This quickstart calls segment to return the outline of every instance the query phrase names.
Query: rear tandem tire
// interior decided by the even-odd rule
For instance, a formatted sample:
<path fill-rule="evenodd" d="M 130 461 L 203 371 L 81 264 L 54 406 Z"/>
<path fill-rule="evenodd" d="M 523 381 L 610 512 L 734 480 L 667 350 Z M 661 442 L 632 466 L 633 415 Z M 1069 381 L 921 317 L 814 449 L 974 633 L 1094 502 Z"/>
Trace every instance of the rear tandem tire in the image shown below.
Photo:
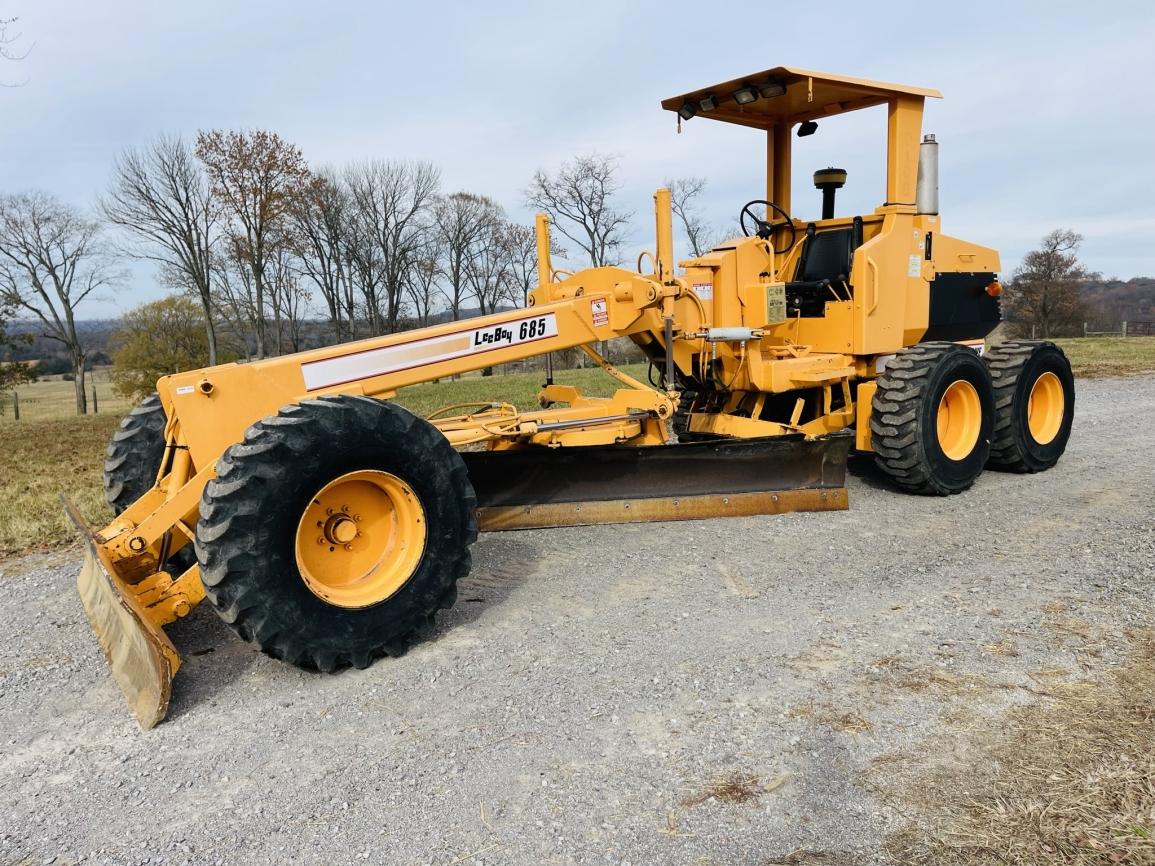
<path fill-rule="evenodd" d="M 196 533 L 196 549 L 207 597 L 224 621 L 267 654 L 306 668 L 330 671 L 349 666 L 363 668 L 382 655 L 401 655 L 415 638 L 430 633 L 436 611 L 454 605 L 457 580 L 471 568 L 470 545 L 476 539 L 475 495 L 463 460 L 437 429 L 397 405 L 364 397 L 334 396 L 302 401 L 250 426 L 242 442 L 228 448 L 217 463 L 217 476 L 204 490 Z M 327 490 L 364 483 L 362 477 L 386 479 L 418 506 L 365 508 L 350 495 L 338 493 L 332 510 L 323 510 Z M 366 541 L 307 547 L 323 533 L 353 531 L 350 517 L 355 514 Z M 364 592 L 365 584 L 410 557 L 386 593 Z M 365 550 L 344 555 L 358 544 L 369 544 L 368 571 L 351 565 Z"/>
<path fill-rule="evenodd" d="M 1008 341 L 989 351 L 985 358 L 992 375 L 995 398 L 995 423 L 988 467 L 1012 472 L 1033 473 L 1050 469 L 1064 453 L 1071 431 L 1075 399 L 1074 378 L 1068 359 L 1059 347 L 1048 341 Z"/>
<path fill-rule="evenodd" d="M 898 487 L 909 492 L 932 495 L 952 495 L 970 487 L 982 471 L 990 452 L 994 415 L 993 393 L 990 374 L 980 357 L 968 347 L 950 342 L 928 342 L 900 350 L 877 379 L 870 424 L 876 463 Z"/>

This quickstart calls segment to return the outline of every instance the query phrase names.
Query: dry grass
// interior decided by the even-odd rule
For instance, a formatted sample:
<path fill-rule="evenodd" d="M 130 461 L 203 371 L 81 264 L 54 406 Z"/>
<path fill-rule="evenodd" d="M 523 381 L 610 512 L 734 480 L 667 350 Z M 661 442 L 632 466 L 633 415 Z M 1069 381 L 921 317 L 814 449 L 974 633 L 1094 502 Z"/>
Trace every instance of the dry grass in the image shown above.
<path fill-rule="evenodd" d="M 1065 351 L 1077 376 L 1089 378 L 1141 374 L 1155 371 L 1155 337 L 1094 337 L 1058 339 L 1054 341 Z"/>
<path fill-rule="evenodd" d="M 102 474 L 105 447 L 129 404 L 101 392 L 107 384 L 98 380 L 101 415 L 75 417 L 70 382 L 44 382 L 30 386 L 37 396 L 35 402 L 21 389 L 21 421 L 14 421 L 10 413 L 0 418 L 0 557 L 61 546 L 74 541 L 77 535 L 60 508 L 59 496 L 63 493 L 76 502 L 85 518 L 95 525 L 105 524 L 110 515 L 103 501 Z M 472 376 L 455 381 L 445 380 L 404 389 L 396 401 L 420 415 L 446 404 L 482 400 L 504 400 L 525 408 L 534 409 L 543 378 L 539 372 L 488 377 Z M 578 386 L 592 396 L 606 396 L 621 385 L 597 368 L 557 372 L 556 382 Z M 631 375 L 645 379 L 646 364 L 623 367 Z"/>
<path fill-rule="evenodd" d="M 75 398 L 74 383 L 57 377 L 20 386 L 17 390 L 22 421 L 75 417 Z M 109 368 L 99 368 L 86 374 L 86 391 L 89 401 L 89 411 L 92 411 L 92 393 L 95 386 L 99 413 L 120 416 L 127 412 L 133 402 L 113 393 Z M 6 394 L 0 400 L 0 423 L 13 420 L 12 395 Z"/>
<path fill-rule="evenodd" d="M 69 543 L 76 539 L 75 530 L 64 515 L 59 496 L 64 493 L 76 503 L 85 517 L 96 524 L 106 523 L 109 513 L 103 499 L 102 476 L 104 450 L 120 419 L 112 414 L 62 419 L 7 421 L 0 425 L 0 556 L 33 549 L 46 549 Z"/>
<path fill-rule="evenodd" d="M 777 787 L 786 780 L 782 779 L 769 786 L 764 786 L 756 776 L 736 771 L 715 778 L 682 800 L 682 805 L 689 807 L 697 806 L 711 800 L 726 803 L 747 803 Z"/>
<path fill-rule="evenodd" d="M 1048 700 L 1011 710 L 1005 722 L 976 741 L 980 760 L 904 785 L 903 798 L 923 812 L 923 818 L 890 839 L 889 851 L 899 864 L 1040 864 L 1128 864 L 1150 866 L 1155 863 L 1155 630 L 1131 635 L 1130 660 L 1101 682 L 1048 683 Z"/>
<path fill-rule="evenodd" d="M 875 661 L 868 679 L 891 688 L 897 688 L 920 694 L 928 692 L 952 696 L 965 696 L 971 694 L 986 694 L 995 689 L 1014 688 L 1009 685 L 992 681 L 980 675 L 967 673 L 957 673 L 938 666 L 914 664 L 897 656 L 885 656 Z"/>
<path fill-rule="evenodd" d="M 847 852 L 804 849 L 797 849 L 780 858 L 772 858 L 765 866 L 855 866 L 862 862 L 858 856 Z"/>
<path fill-rule="evenodd" d="M 1017 646 L 1015 642 L 1009 639 L 1004 639 L 997 641 L 988 643 L 983 645 L 982 650 L 991 655 L 1005 657 L 1018 657 L 1020 654 Z"/>
<path fill-rule="evenodd" d="M 795 706 L 788 711 L 787 715 L 792 718 L 806 719 L 836 731 L 854 734 L 863 734 L 871 732 L 872 727 L 869 721 L 853 710 L 847 709 L 840 709 L 826 703 L 811 703 Z"/>

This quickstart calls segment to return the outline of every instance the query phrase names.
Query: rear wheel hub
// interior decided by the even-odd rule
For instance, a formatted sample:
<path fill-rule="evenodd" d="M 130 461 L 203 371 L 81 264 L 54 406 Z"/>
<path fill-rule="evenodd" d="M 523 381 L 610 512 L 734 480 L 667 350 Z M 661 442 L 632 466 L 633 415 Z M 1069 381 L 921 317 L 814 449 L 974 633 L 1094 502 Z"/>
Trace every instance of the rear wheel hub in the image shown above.
<path fill-rule="evenodd" d="M 939 446 L 949 459 L 957 461 L 966 458 L 976 447 L 982 426 L 982 407 L 976 388 L 968 381 L 959 379 L 949 385 L 940 401 L 937 414 L 936 429 Z"/>
<path fill-rule="evenodd" d="M 1065 397 L 1062 384 L 1054 372 L 1047 371 L 1040 375 L 1034 382 L 1028 399 L 1027 414 L 1028 429 L 1032 438 L 1040 445 L 1048 444 L 1055 439 L 1063 423 L 1065 411 Z"/>

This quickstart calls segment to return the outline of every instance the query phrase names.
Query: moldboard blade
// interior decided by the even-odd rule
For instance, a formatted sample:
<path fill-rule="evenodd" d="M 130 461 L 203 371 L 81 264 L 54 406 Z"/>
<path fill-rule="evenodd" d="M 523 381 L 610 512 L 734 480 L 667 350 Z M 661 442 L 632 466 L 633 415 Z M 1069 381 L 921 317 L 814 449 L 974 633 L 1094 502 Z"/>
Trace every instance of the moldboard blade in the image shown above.
<path fill-rule="evenodd" d="M 848 508 L 845 480 L 846 461 L 853 434 L 842 432 L 812 440 L 799 436 L 716 440 L 649 447 L 603 446 L 462 453 L 478 498 L 478 522 L 483 530 L 525 529 L 552 526 L 655 521 Z"/>
<path fill-rule="evenodd" d="M 166 715 L 170 699 L 172 678 L 180 664 L 179 654 L 160 628 L 152 623 L 128 587 L 123 587 L 103 561 L 89 530 L 72 505 L 66 502 L 66 510 L 83 534 L 87 547 L 83 564 L 77 579 L 77 588 L 91 626 L 108 661 L 113 675 L 140 725 L 145 729 L 153 727 Z"/>

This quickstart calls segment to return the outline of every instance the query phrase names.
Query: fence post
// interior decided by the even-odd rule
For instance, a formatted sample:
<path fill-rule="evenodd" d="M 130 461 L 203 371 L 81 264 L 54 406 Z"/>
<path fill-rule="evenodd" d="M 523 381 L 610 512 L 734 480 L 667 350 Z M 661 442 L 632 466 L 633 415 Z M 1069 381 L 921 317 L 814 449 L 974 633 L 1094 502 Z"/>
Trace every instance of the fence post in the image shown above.
<path fill-rule="evenodd" d="M 92 389 L 92 394 L 93 414 L 99 414 L 99 409 L 96 385 L 93 382 Z"/>
<path fill-rule="evenodd" d="M 1036 339 L 1036 326 L 1032 323 L 1031 330 L 1031 339 L 1034 340 Z"/>
<path fill-rule="evenodd" d="M 20 413 L 18 392 L 14 391 L 13 394 L 13 400 L 14 420 L 18 421 L 20 418 Z"/>
<path fill-rule="evenodd" d="M 1122 323 L 1121 331 L 1122 337 L 1126 338 L 1128 334 L 1128 324 L 1125 319 Z"/>
<path fill-rule="evenodd" d="M 1083 324 L 1083 336 L 1086 337 L 1088 336 L 1088 323 L 1085 321 Z"/>

